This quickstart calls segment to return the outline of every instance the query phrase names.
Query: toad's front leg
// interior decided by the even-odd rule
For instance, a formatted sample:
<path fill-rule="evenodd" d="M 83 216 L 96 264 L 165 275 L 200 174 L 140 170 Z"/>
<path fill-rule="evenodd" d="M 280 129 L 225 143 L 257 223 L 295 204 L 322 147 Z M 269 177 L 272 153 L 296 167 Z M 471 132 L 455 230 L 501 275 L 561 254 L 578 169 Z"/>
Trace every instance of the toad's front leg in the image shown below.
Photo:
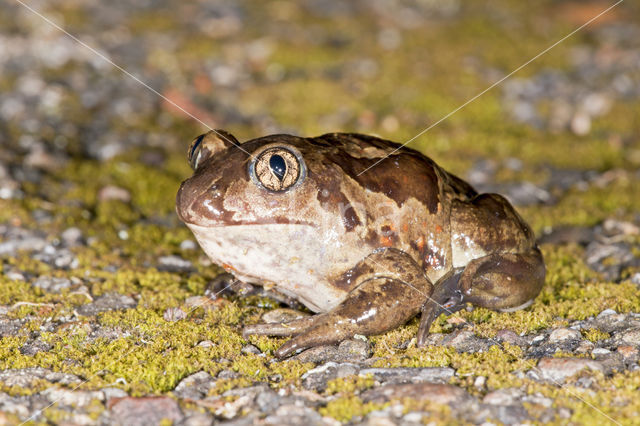
<path fill-rule="evenodd" d="M 244 330 L 244 334 L 289 335 L 295 336 L 276 351 L 276 356 L 282 358 L 311 347 L 336 343 L 358 334 L 365 335 L 380 334 L 403 324 L 416 315 L 433 291 L 433 286 L 420 268 L 410 256 L 401 251 L 393 249 L 384 249 L 371 254 L 355 267 L 355 286 L 341 303 L 330 311 L 313 317 L 284 324 L 268 324 L 249 326 Z"/>

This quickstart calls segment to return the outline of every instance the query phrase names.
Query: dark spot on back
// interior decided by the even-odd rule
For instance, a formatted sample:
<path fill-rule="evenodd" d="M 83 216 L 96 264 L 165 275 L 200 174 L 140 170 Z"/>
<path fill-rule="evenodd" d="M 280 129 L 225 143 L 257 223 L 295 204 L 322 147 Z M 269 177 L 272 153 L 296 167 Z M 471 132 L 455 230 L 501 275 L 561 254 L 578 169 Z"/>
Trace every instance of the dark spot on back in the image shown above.
<path fill-rule="evenodd" d="M 349 205 L 344 211 L 342 216 L 345 227 L 348 232 L 352 231 L 356 226 L 361 225 L 361 222 L 354 208 Z"/>
<path fill-rule="evenodd" d="M 394 201 L 400 206 L 411 197 L 423 202 L 431 214 L 437 213 L 437 205 L 440 199 L 440 176 L 448 176 L 431 159 L 416 151 L 385 140 L 370 136 L 354 134 L 328 134 L 312 140 L 321 141 L 336 146 L 336 150 L 327 150 L 325 157 L 328 162 L 338 165 L 344 173 L 356 181 L 363 187 L 373 192 L 382 193 Z M 400 148 L 389 157 L 363 158 L 352 157 L 349 152 L 356 152 L 368 147 L 378 148 L 388 155 L 397 148 Z"/>

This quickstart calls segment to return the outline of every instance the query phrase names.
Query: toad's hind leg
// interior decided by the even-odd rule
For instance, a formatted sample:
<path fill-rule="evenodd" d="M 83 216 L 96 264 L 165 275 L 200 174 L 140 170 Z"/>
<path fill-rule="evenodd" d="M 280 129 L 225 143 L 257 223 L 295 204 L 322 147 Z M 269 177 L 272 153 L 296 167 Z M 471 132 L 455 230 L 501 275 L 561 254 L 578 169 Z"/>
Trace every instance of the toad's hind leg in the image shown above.
<path fill-rule="evenodd" d="M 330 312 L 319 315 L 319 320 L 310 328 L 288 341 L 276 351 L 276 356 L 281 358 L 308 348 L 321 345 L 333 344 L 358 334 L 365 335 L 371 335 L 380 334 L 403 324 L 417 314 L 424 302 L 424 296 L 420 291 L 404 282 L 388 278 L 374 278 L 364 282 L 350 293 L 344 301 Z"/>
<path fill-rule="evenodd" d="M 503 312 L 509 312 L 528 307 L 539 293 L 544 282 L 545 274 L 545 269 L 541 253 L 538 248 L 534 247 L 524 254 L 512 253 L 501 253 L 488 255 L 471 261 L 463 270 L 455 270 L 436 284 L 436 289 L 433 295 L 422 308 L 422 315 L 417 338 L 417 346 L 425 346 L 432 322 L 442 313 L 450 314 L 460 309 L 468 302 L 474 305 Z"/>
<path fill-rule="evenodd" d="M 544 283 L 545 275 L 545 268 L 541 252 L 535 247 L 525 253 L 509 253 L 493 254 L 471 261 L 466 267 L 460 279 L 459 284 L 465 302 L 469 302 L 477 306 L 483 307 L 504 312 L 508 312 L 528 307 L 539 293 Z"/>
<path fill-rule="evenodd" d="M 358 334 L 365 335 L 380 334 L 405 323 L 419 312 L 421 307 L 433 291 L 433 287 L 421 269 L 410 256 L 398 250 L 386 249 L 372 254 L 359 263 L 352 271 L 355 275 L 355 286 L 341 303 L 330 311 L 313 317 L 284 324 L 266 324 L 247 327 L 245 334 L 293 335 L 295 336 L 276 351 L 276 356 L 282 358 L 311 347 L 335 343 Z"/>

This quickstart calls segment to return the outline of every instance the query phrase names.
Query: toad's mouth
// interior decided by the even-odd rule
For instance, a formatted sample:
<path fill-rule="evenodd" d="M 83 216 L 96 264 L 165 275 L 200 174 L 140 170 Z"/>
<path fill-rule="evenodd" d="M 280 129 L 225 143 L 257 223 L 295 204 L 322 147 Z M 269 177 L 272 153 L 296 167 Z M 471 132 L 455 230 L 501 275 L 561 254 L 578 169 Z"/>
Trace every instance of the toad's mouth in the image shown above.
<path fill-rule="evenodd" d="M 209 229 L 216 229 L 230 227 L 247 227 L 251 228 L 262 227 L 284 227 L 288 226 L 301 227 L 315 227 L 312 223 L 301 221 L 293 221 L 289 219 L 271 218 L 267 220 L 257 220 L 251 221 L 247 220 L 235 221 L 220 221 L 206 220 L 196 223 L 193 221 L 187 221 L 180 218 L 192 231 L 205 232 Z"/>
<path fill-rule="evenodd" d="M 202 229 L 211 228 L 219 228 L 241 226 L 287 225 L 296 225 L 313 226 L 312 222 L 295 219 L 280 215 L 253 218 L 239 219 L 235 218 L 236 212 L 222 211 L 211 206 L 207 205 L 205 210 L 191 206 L 187 208 L 180 208 L 179 202 L 175 209 L 179 219 L 189 227 L 195 226 Z"/>

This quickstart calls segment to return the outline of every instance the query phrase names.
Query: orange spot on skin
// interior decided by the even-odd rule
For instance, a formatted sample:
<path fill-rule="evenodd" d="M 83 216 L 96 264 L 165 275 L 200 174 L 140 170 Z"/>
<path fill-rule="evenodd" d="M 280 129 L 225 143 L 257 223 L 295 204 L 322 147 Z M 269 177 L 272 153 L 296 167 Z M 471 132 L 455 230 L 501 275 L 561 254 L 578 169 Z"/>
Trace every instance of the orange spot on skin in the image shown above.
<path fill-rule="evenodd" d="M 424 247 L 425 243 L 424 237 L 422 236 L 421 235 L 417 241 L 417 246 L 420 251 L 422 251 Z"/>
<path fill-rule="evenodd" d="M 392 246 L 392 237 L 382 236 L 380 238 L 380 244 L 385 247 L 389 247 Z"/>
<path fill-rule="evenodd" d="M 402 228 L 404 232 L 408 232 L 409 228 L 407 223 L 404 223 L 402 227 Z"/>
<path fill-rule="evenodd" d="M 443 229 L 440 225 L 436 225 L 435 230 L 438 234 L 439 233 L 443 231 Z"/>
<path fill-rule="evenodd" d="M 233 266 L 229 264 L 223 263 L 222 266 L 225 270 L 225 271 L 229 272 L 233 271 L 236 272 L 237 270 L 237 269 L 233 267 Z"/>

